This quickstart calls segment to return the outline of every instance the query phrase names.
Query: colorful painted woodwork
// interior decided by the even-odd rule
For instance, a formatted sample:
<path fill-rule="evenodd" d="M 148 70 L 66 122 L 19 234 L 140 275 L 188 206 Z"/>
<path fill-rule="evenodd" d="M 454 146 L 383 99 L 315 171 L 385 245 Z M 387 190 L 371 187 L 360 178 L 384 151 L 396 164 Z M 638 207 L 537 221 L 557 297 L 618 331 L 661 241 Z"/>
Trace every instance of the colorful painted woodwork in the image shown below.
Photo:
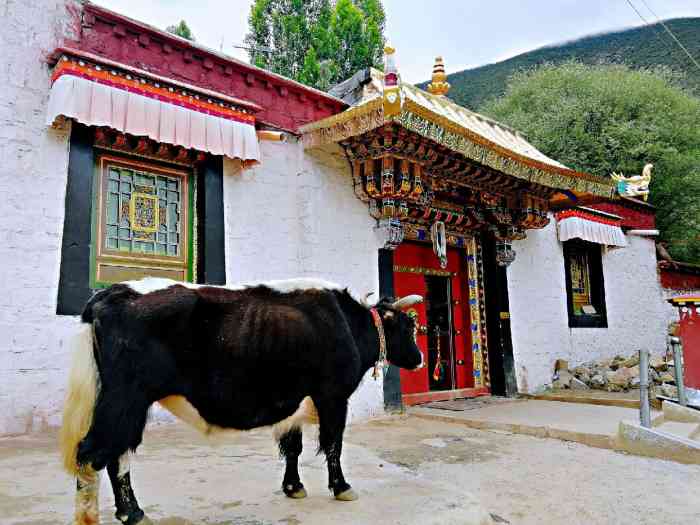
<path fill-rule="evenodd" d="M 395 219 L 402 222 L 406 238 L 430 241 L 430 236 L 423 238 L 420 227 L 428 228 L 438 220 L 446 224 L 448 243 L 453 246 L 463 245 L 458 240 L 471 232 L 496 228 L 497 238 L 518 239 L 524 238 L 526 229 L 541 228 L 548 224 L 548 198 L 554 190 L 535 184 L 529 184 L 467 161 L 453 152 L 407 131 L 399 126 L 388 124 L 374 131 L 340 142 L 352 164 L 354 193 L 368 204 L 371 215 L 378 219 Z"/>

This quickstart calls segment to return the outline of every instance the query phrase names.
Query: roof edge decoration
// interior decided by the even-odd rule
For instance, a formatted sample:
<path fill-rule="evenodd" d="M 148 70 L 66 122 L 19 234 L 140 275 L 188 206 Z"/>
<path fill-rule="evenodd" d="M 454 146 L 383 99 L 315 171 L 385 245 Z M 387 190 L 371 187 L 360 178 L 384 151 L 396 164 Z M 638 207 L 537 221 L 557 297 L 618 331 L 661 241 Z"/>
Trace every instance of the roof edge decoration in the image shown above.
<path fill-rule="evenodd" d="M 98 14 L 118 21 L 125 22 L 140 29 L 156 34 L 161 38 L 175 42 L 180 46 L 187 47 L 200 53 L 204 53 L 254 72 L 259 75 L 306 92 L 327 100 L 345 105 L 343 101 L 332 95 L 289 78 L 261 68 L 193 41 L 186 39 L 147 23 L 132 18 L 94 3 L 89 1 L 84 1 L 84 11 L 94 14 Z"/>
<path fill-rule="evenodd" d="M 607 246 L 625 247 L 629 244 L 621 228 L 622 217 L 585 207 L 579 207 L 574 209 L 564 211 L 556 213 L 558 238 L 562 242 L 574 239 L 579 239 Z"/>
<path fill-rule="evenodd" d="M 53 125 L 59 118 L 70 118 L 89 126 L 106 127 L 137 137 L 147 137 L 157 142 L 241 160 L 245 166 L 260 162 L 260 150 L 255 127 L 256 120 L 249 107 L 243 107 L 239 104 L 164 81 L 156 81 L 150 76 L 137 74 L 133 69 L 124 69 L 113 63 L 105 64 L 66 53 L 60 56 L 52 72 L 46 120 L 47 125 Z"/>
<path fill-rule="evenodd" d="M 300 127 L 306 148 L 310 148 L 338 142 L 380 127 L 394 121 L 406 129 L 431 140 L 474 161 L 513 177 L 552 188 L 611 199 L 617 194 L 614 182 L 586 173 L 575 171 L 547 157 L 526 141 L 521 134 L 488 118 L 462 107 L 443 96 L 436 96 L 406 83 L 400 82 L 401 111 L 392 110 L 387 113 L 386 102 L 382 96 L 384 88 L 384 75 L 376 70 L 370 70 L 369 83 L 363 87 L 363 97 L 357 105 L 340 113 Z"/>
<path fill-rule="evenodd" d="M 296 134 L 300 126 L 332 115 L 349 107 L 346 103 L 334 96 L 229 56 L 222 52 L 182 38 L 152 26 L 84 0 L 72 13 L 75 31 L 58 44 L 62 47 L 73 49 L 100 59 L 116 62 L 124 68 L 130 67 L 166 79 L 173 84 L 183 83 L 211 93 L 218 98 L 229 97 L 239 100 L 241 105 L 256 106 L 256 126 Z M 55 63 L 56 55 L 48 57 L 49 65 Z"/>

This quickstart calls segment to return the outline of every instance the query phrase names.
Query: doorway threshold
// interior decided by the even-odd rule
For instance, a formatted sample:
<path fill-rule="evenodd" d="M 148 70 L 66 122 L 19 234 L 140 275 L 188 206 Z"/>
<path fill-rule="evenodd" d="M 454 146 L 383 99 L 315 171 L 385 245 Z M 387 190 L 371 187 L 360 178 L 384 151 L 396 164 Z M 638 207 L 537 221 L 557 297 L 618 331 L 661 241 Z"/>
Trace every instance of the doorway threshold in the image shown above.
<path fill-rule="evenodd" d="M 490 395 L 490 390 L 484 386 L 479 388 L 467 388 L 450 390 L 426 392 L 410 394 L 403 394 L 402 399 L 404 406 L 410 406 L 437 401 L 446 401 L 467 398 L 471 398 Z"/>

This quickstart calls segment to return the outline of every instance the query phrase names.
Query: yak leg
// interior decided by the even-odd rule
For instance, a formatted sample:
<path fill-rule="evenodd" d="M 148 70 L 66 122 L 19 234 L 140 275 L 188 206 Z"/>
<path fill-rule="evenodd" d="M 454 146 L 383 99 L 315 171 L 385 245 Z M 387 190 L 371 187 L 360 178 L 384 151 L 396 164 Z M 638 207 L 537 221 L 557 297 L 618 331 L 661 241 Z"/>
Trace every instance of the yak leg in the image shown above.
<path fill-rule="evenodd" d="M 293 428 L 283 435 L 282 435 L 279 441 L 279 445 L 280 453 L 285 457 L 286 465 L 282 488 L 285 494 L 290 498 L 299 499 L 307 497 L 307 493 L 300 479 L 298 468 L 298 461 L 302 451 L 302 433 L 301 428 Z"/>
<path fill-rule="evenodd" d="M 95 525 L 99 524 L 99 492 L 100 476 L 98 471 L 96 471 L 89 466 L 83 466 L 78 469 L 76 488 L 75 515 L 74 525 Z"/>
<path fill-rule="evenodd" d="M 96 470 L 101 470 L 111 462 L 116 461 L 129 450 L 134 450 L 140 445 L 147 418 L 150 402 L 144 393 L 131 384 L 124 387 L 100 391 L 93 415 L 93 422 L 88 433 L 78 446 L 77 460 L 79 465 L 90 465 Z"/>
<path fill-rule="evenodd" d="M 326 455 L 329 480 L 329 489 L 333 491 L 335 498 L 342 501 L 352 501 L 358 498 L 357 494 L 346 481 L 343 475 L 340 459 L 342 451 L 343 435 L 345 427 L 347 412 L 347 398 L 337 400 L 314 400 L 319 413 L 320 425 L 319 439 L 320 443 L 320 448 Z"/>
<path fill-rule="evenodd" d="M 115 517 L 122 523 L 126 525 L 151 525 L 152 523 L 139 506 L 135 496 L 131 485 L 129 456 L 127 452 L 117 461 L 109 461 L 107 468 L 115 499 L 116 512 Z"/>

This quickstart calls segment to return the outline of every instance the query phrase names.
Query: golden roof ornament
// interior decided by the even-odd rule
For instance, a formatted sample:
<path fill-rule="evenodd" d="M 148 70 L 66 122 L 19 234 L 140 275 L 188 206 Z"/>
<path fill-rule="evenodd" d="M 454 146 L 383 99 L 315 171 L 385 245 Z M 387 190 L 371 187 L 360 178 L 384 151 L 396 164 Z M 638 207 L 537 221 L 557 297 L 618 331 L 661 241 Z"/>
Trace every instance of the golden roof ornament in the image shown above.
<path fill-rule="evenodd" d="M 401 113 L 401 105 L 400 80 L 394 57 L 395 49 L 387 44 L 384 49 L 384 68 L 383 91 L 383 104 L 384 118 L 387 119 Z"/>
<path fill-rule="evenodd" d="M 443 96 L 447 94 L 451 86 L 446 80 L 447 78 L 442 57 L 438 56 L 435 60 L 435 63 L 433 67 L 432 80 L 427 87 L 427 91 L 436 96 Z"/>
<path fill-rule="evenodd" d="M 618 195 L 626 197 L 642 197 L 646 201 L 648 200 L 649 190 L 649 186 L 651 181 L 652 175 L 653 164 L 647 163 L 644 167 L 641 175 L 626 177 L 621 173 L 612 172 L 611 177 L 617 186 Z"/>

